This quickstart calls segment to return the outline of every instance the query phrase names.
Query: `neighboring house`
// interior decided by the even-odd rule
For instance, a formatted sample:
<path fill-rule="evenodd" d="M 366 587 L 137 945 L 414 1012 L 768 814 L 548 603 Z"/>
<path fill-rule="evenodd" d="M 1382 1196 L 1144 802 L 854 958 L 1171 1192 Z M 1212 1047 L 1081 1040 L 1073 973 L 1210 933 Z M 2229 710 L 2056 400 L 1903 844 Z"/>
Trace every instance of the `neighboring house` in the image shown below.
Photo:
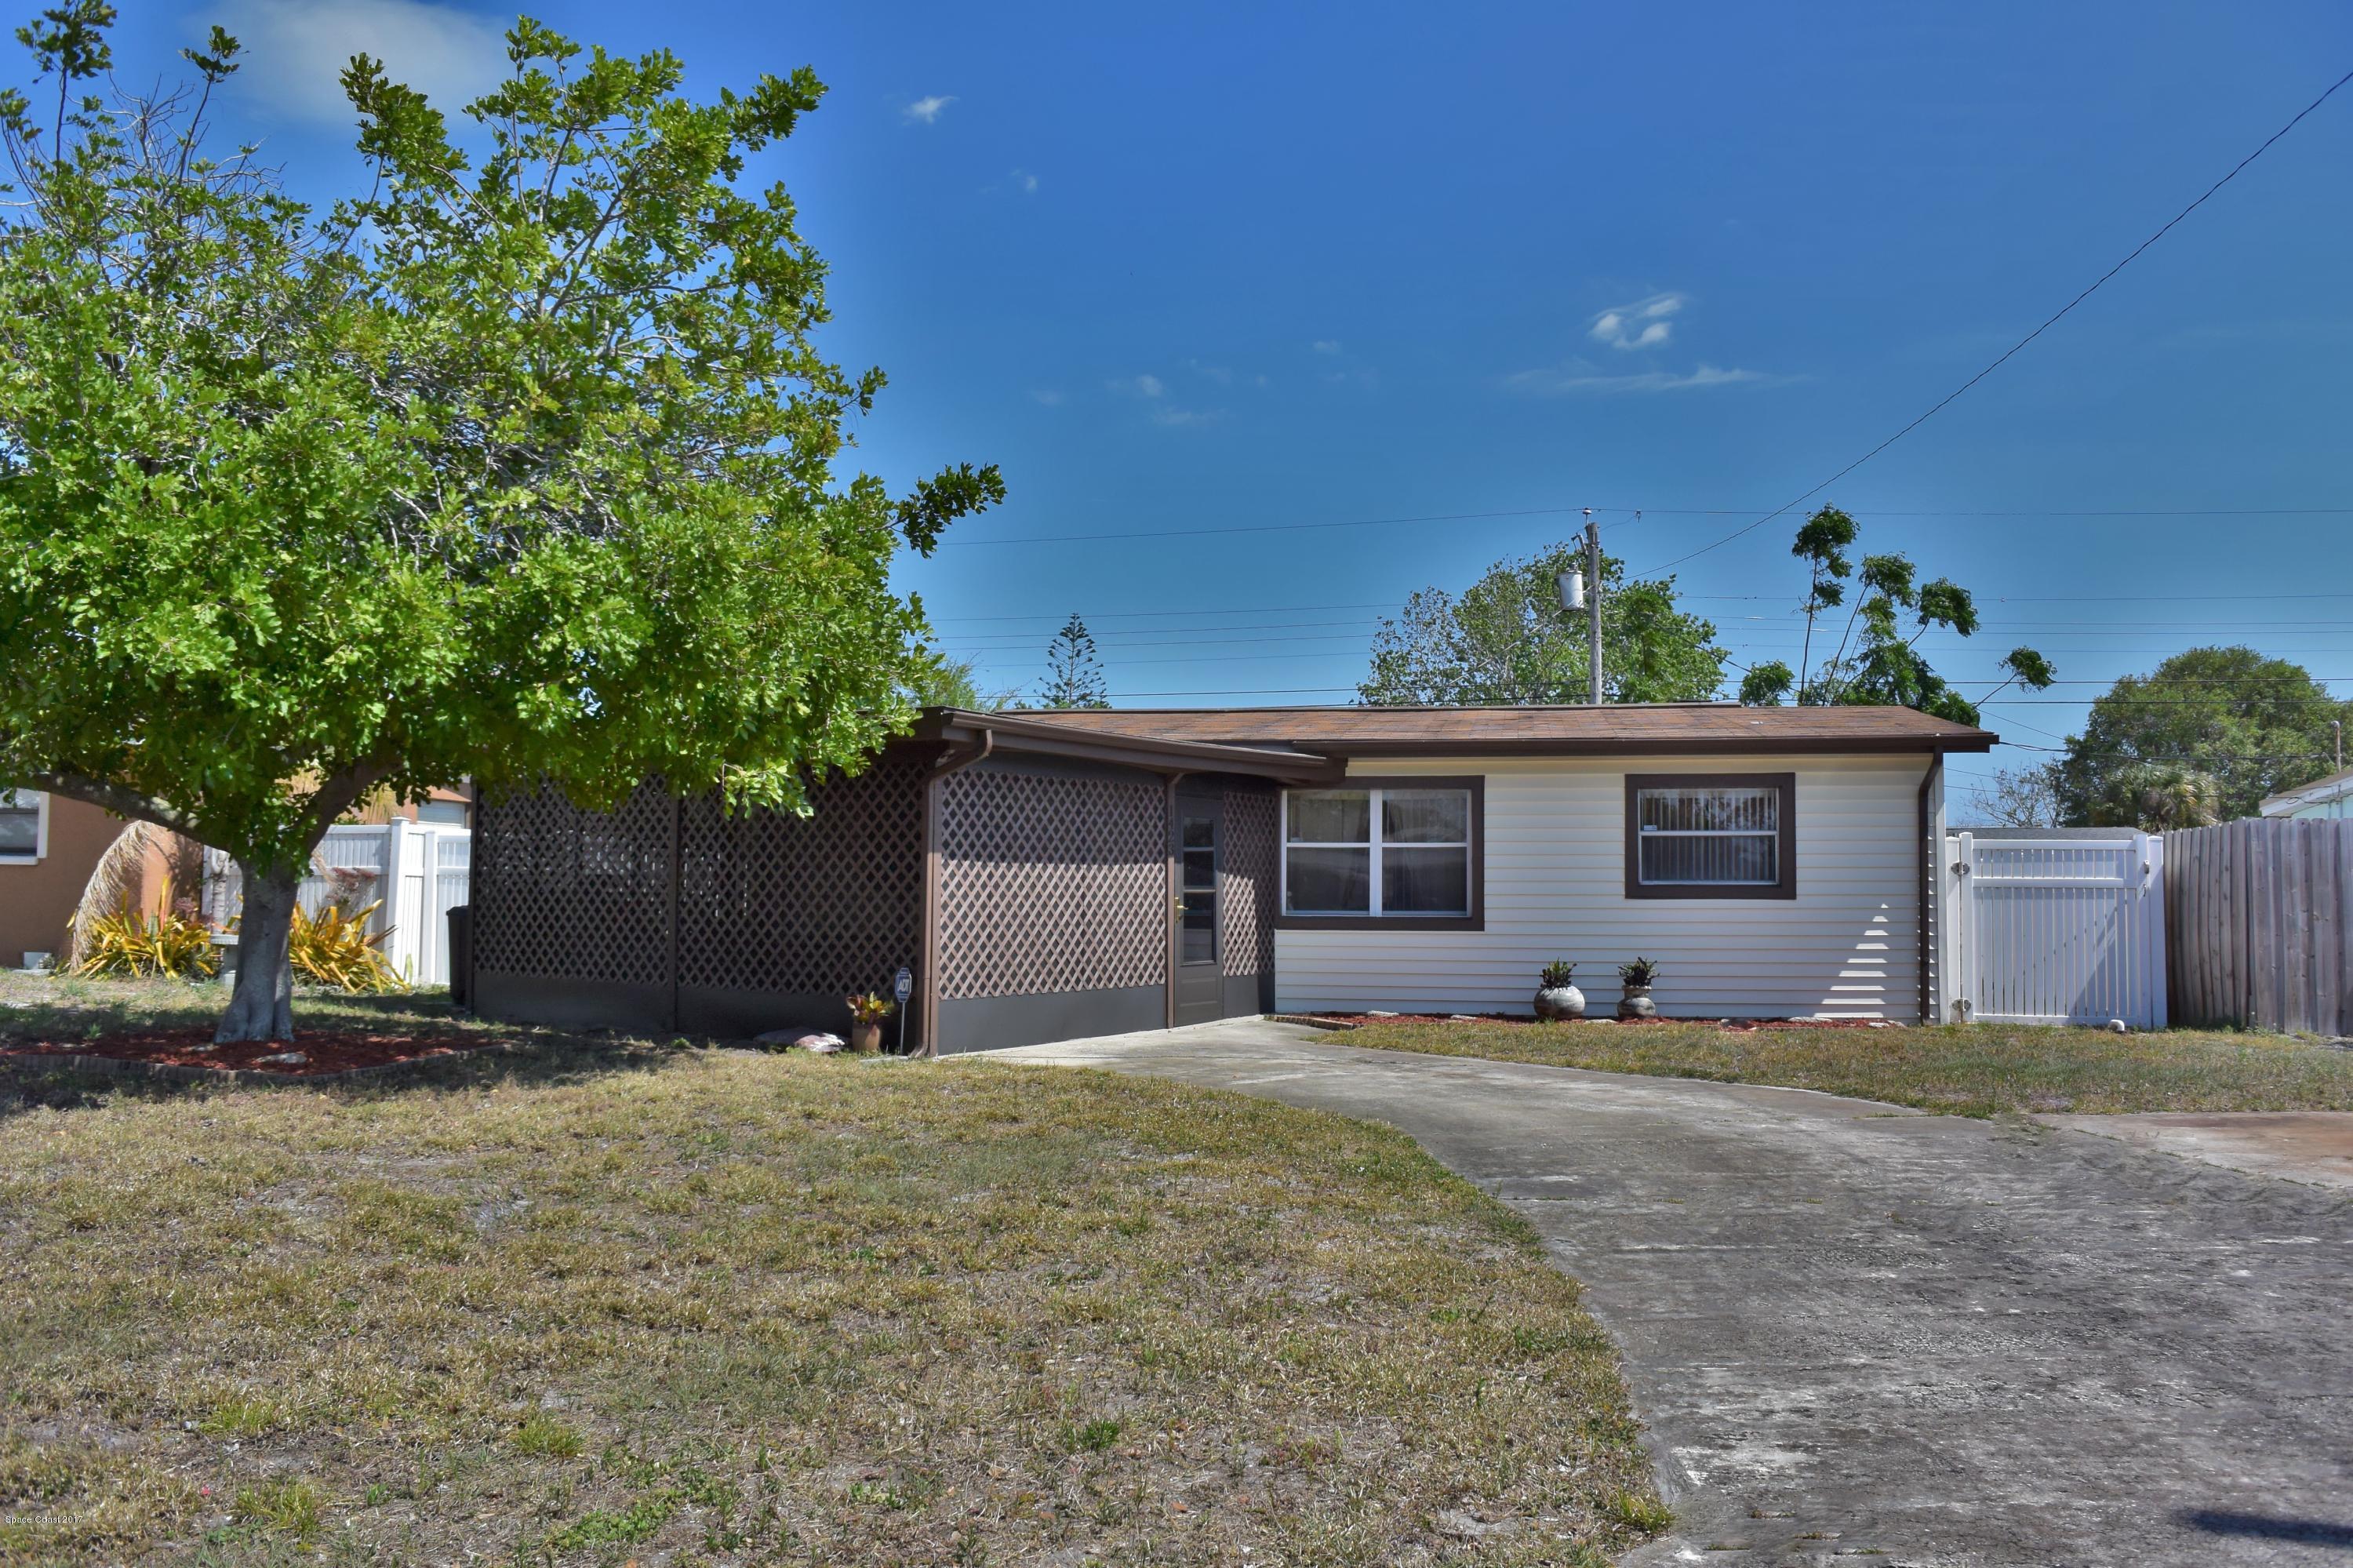
<path fill-rule="evenodd" d="M 2353 769 L 2348 769 L 2264 799 L 2259 808 L 2262 817 L 2303 820 L 2353 820 Z"/>
<path fill-rule="evenodd" d="M 100 860 L 126 826 L 124 821 L 93 805 L 40 791 L 0 789 L 0 967 L 21 967 L 26 953 L 63 953 L 68 941 L 68 924 Z M 159 845 L 146 856 L 130 893 L 133 908 L 153 912 L 163 900 L 167 877 L 174 898 L 199 898 L 203 867 L 198 846 L 174 834 L 159 834 Z M 385 821 L 395 814 L 426 821 L 469 825 L 472 802 L 465 792 L 436 789 L 428 800 L 413 805 L 382 802 L 354 813 L 351 820 Z"/>
<path fill-rule="evenodd" d="M 66 946 L 68 923 L 99 861 L 122 831 L 123 821 L 100 808 L 41 791 L 0 789 L 0 967 L 22 968 L 27 954 L 59 953 Z M 147 907 L 161 897 L 164 879 L 176 869 L 185 872 L 193 862 L 163 847 L 146 857 L 136 883 L 137 895 Z M 185 876 L 180 888 L 193 896 L 196 885 L 193 876 Z"/>
<path fill-rule="evenodd" d="M 712 796 L 676 800 L 649 786 L 614 814 L 586 813 L 550 793 L 484 806 L 472 863 L 473 997 L 491 1017 L 726 1033 L 844 1022 L 841 996 L 914 977 L 907 1043 L 960 1051 L 1287 1010 L 1527 1013 L 1542 964 L 1567 956 L 1598 1012 L 1616 1002 L 1615 966 L 1638 955 L 1659 961 L 1658 1004 L 1668 1014 L 1913 1020 L 1944 1013 L 1931 959 L 1935 871 L 1945 832 L 1942 755 L 1989 750 L 1993 735 L 1898 707 L 1588 706 L 973 713 L 934 709 L 860 777 L 817 785 L 811 818 L 724 812 Z"/>

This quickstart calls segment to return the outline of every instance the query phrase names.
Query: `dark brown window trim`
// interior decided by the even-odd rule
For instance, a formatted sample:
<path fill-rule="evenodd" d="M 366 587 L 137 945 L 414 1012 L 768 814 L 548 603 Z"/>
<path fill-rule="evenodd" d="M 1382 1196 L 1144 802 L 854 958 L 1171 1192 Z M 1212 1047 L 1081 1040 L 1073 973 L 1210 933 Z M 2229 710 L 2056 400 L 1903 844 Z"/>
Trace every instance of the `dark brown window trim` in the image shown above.
<path fill-rule="evenodd" d="M 1628 774 L 1624 779 L 1624 896 L 1629 899 L 1763 899 L 1795 900 L 1797 893 L 1795 773 L 1712 773 Z M 1775 885 L 1643 885 L 1639 880 L 1639 837 L 1638 792 L 1644 789 L 1699 789 L 1725 787 L 1775 788 L 1780 792 L 1778 862 L 1779 879 Z"/>
<path fill-rule="evenodd" d="M 1484 930 L 1484 776 L 1401 775 L 1398 776 L 1353 776 L 1325 784 L 1298 787 L 1317 789 L 1451 789 L 1466 790 L 1470 796 L 1469 872 L 1470 913 L 1466 916 L 1277 915 L 1274 924 L 1277 930 L 1395 932 L 1478 931 Z M 1285 875 L 1289 842 L 1278 837 L 1278 876 Z"/>

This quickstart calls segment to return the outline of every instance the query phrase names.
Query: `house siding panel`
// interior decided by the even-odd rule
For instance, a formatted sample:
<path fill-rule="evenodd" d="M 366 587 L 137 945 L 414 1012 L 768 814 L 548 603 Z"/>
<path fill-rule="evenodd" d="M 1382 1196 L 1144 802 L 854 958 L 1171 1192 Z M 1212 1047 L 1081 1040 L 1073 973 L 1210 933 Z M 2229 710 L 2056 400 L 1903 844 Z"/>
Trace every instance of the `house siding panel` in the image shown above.
<path fill-rule="evenodd" d="M 1618 1000 L 1615 965 L 1641 954 L 1662 965 L 1656 998 L 1664 1014 L 1915 1019 L 1920 1011 L 1918 790 L 1926 758 L 1746 758 L 1366 761 L 1354 773 L 1485 774 L 1485 929 L 1458 932 L 1283 930 L 1277 932 L 1278 1006 L 1284 1011 L 1384 1009 L 1403 1012 L 1527 1013 L 1538 968 L 1555 956 L 1573 958 L 1591 1010 L 1605 1014 Z M 1796 774 L 1797 899 L 1630 900 L 1624 895 L 1624 777 L 1629 773 L 1760 772 Z"/>

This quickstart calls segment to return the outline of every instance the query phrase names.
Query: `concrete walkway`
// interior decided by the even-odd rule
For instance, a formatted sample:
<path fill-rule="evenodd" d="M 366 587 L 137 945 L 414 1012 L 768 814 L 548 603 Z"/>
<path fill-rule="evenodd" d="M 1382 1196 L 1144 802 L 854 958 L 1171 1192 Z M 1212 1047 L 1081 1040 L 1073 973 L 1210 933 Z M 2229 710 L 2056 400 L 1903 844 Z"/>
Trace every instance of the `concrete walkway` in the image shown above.
<path fill-rule="evenodd" d="M 1930 1116 L 1813 1093 L 1353 1049 L 1330 1034 L 1250 1019 L 1183 1031 L 1005 1051 L 995 1059 L 1094 1065 L 1219 1086 L 1399 1126 L 1451 1167 L 1528 1216 L 1618 1340 L 1679 1525 L 1636 1563 L 1975 1564 L 2329 1564 L 2353 1568 L 2353 1202 L 2343 1192 L 2253 1177 L 2068 1129 Z"/>

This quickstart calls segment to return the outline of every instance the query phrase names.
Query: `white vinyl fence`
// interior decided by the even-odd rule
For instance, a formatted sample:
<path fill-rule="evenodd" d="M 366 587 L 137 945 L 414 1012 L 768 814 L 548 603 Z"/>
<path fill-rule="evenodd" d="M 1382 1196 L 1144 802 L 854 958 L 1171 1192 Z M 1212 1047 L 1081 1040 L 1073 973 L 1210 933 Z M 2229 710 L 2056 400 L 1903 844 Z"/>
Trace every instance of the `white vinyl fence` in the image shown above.
<path fill-rule="evenodd" d="M 468 901 L 470 872 L 470 834 L 465 828 L 398 820 L 386 824 L 338 824 L 329 829 L 314 860 L 313 872 L 301 882 L 297 897 L 305 910 L 314 915 L 332 902 L 355 909 L 382 898 L 383 904 L 369 919 L 369 930 L 387 932 L 383 947 L 394 968 L 414 985 L 445 985 L 449 981 L 446 913 Z M 238 872 L 227 855 L 206 850 L 204 911 L 218 920 L 236 916 L 241 903 Z"/>
<path fill-rule="evenodd" d="M 2121 828 L 2091 835 L 1962 832 L 1947 837 L 1944 937 L 1954 1018 L 1983 1022 L 2102 1024 L 2119 1018 L 2133 1028 L 2163 1028 L 2168 1021 L 2162 839 Z"/>

